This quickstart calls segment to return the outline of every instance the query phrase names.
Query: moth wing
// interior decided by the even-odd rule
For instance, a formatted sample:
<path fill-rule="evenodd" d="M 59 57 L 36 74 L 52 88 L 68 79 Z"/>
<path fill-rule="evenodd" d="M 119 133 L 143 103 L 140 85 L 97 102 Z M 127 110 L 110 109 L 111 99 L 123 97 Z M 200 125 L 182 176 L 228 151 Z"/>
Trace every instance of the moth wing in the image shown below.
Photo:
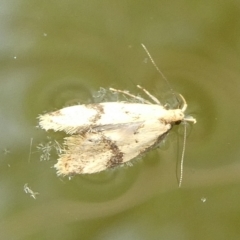
<path fill-rule="evenodd" d="M 78 174 L 93 173 L 102 171 L 107 168 L 105 166 L 107 159 L 111 159 L 112 152 L 107 143 L 102 138 L 101 134 L 91 133 L 87 134 L 87 136 L 73 135 L 65 138 L 64 146 L 66 144 L 66 148 L 63 154 L 61 154 L 57 162 L 54 166 L 57 170 L 57 175 L 65 175 Z"/>
<path fill-rule="evenodd" d="M 104 132 L 105 137 L 115 142 L 121 152 L 124 153 L 122 161 L 123 163 L 127 162 L 145 152 L 155 145 L 159 143 L 163 137 L 165 133 L 169 131 L 172 125 L 164 123 L 158 120 L 149 120 L 143 122 L 137 126 L 136 124 L 130 124 L 121 129 L 112 129 L 114 130 Z"/>
<path fill-rule="evenodd" d="M 87 174 L 99 172 L 104 170 L 121 164 L 131 160 L 147 150 L 155 144 L 158 143 L 161 136 L 171 128 L 171 124 L 165 124 L 157 120 L 149 120 L 149 121 L 121 124 L 113 124 L 101 127 L 94 132 L 89 132 L 83 135 L 74 135 L 65 138 L 65 142 L 66 148 L 55 165 L 58 175 L 81 174 Z"/>
<path fill-rule="evenodd" d="M 66 107 L 54 112 L 52 112 L 42 115 L 39 116 L 39 124 L 41 128 L 47 130 L 51 129 L 55 131 L 64 131 L 68 133 L 72 134 L 78 131 L 81 127 L 83 130 L 85 126 L 89 126 L 89 125 L 94 119 L 97 113 L 97 111 L 96 107 L 89 107 L 93 105 L 76 105 L 74 106 Z"/>
<path fill-rule="evenodd" d="M 63 108 L 57 111 L 45 114 L 39 116 L 39 124 L 42 129 L 49 130 L 51 129 L 55 131 L 64 131 L 69 134 L 85 132 L 96 126 L 113 125 L 113 124 L 132 123 L 148 120 L 150 116 L 155 119 L 163 117 L 167 114 L 167 110 L 162 107 L 162 106 L 154 104 L 150 105 L 144 104 L 136 104 L 120 102 L 106 102 L 106 103 L 79 105 Z"/>

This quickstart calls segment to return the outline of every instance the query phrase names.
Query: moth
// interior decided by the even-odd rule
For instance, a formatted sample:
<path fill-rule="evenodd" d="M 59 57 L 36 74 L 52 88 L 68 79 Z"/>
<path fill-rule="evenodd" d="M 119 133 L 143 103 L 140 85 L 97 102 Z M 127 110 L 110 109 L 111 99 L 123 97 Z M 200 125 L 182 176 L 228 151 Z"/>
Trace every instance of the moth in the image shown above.
<path fill-rule="evenodd" d="M 63 148 L 60 154 L 57 163 L 53 166 L 57 169 L 57 174 L 64 176 L 78 174 L 91 174 L 103 171 L 120 165 L 126 163 L 144 153 L 159 143 L 169 131 L 174 124 L 184 121 L 195 123 L 197 121 L 192 117 L 185 117 L 185 111 L 187 108 L 187 104 L 183 96 L 179 95 L 182 102 L 182 107 L 177 109 L 167 109 L 161 104 L 159 100 L 142 87 L 137 85 L 152 101 L 152 102 L 138 96 L 133 95 L 127 91 L 110 88 L 111 92 L 118 92 L 138 101 L 136 102 L 128 102 L 124 101 L 87 104 L 78 105 L 62 108 L 62 109 L 39 116 L 39 125 L 43 130 L 64 131 L 68 136 L 64 138 Z"/>

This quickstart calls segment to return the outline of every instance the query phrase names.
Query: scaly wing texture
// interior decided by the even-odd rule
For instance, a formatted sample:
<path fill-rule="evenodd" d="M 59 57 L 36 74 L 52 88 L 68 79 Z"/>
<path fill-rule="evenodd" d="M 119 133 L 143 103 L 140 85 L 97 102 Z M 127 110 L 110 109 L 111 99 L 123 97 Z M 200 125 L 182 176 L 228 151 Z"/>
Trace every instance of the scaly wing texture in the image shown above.
<path fill-rule="evenodd" d="M 69 134 L 85 132 L 90 128 L 96 126 L 108 125 L 113 124 L 130 123 L 135 122 L 144 121 L 150 118 L 158 119 L 167 115 L 169 110 L 164 109 L 161 105 L 153 104 L 152 105 L 136 103 L 112 102 L 108 102 L 104 103 L 83 105 L 78 105 L 64 108 L 57 111 L 45 114 L 39 116 L 39 124 L 41 128 L 47 130 L 51 129 L 55 131 L 64 131 Z"/>
<path fill-rule="evenodd" d="M 63 154 L 61 154 L 55 167 L 57 170 L 58 175 L 85 174 L 100 172 L 108 168 L 112 168 L 121 164 L 127 162 L 148 150 L 151 147 L 156 144 L 163 135 L 171 128 L 171 124 L 167 124 L 156 119 L 149 119 L 151 120 L 138 122 L 122 124 L 112 124 L 93 129 L 93 131 L 84 133 L 84 135 L 73 135 L 65 138 L 65 145 L 66 147 Z"/>

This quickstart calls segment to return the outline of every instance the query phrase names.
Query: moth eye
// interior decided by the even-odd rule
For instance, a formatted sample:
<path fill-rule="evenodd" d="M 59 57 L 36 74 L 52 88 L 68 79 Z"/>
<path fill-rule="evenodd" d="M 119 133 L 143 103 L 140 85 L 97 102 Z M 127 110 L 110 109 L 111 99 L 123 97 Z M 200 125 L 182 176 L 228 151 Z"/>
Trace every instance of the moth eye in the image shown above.
<path fill-rule="evenodd" d="M 181 124 L 181 120 L 177 121 L 174 123 L 177 125 Z"/>

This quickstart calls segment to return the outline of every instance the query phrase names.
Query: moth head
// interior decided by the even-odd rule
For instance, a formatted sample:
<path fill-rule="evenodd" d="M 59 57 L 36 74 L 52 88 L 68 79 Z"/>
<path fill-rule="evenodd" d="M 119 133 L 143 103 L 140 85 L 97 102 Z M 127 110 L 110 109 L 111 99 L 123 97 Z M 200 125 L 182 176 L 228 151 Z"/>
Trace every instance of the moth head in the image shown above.
<path fill-rule="evenodd" d="M 178 122 L 180 123 L 185 117 L 185 115 L 183 111 L 181 110 L 183 109 L 174 109 L 172 112 L 172 117 L 171 121 L 176 123 Z"/>

